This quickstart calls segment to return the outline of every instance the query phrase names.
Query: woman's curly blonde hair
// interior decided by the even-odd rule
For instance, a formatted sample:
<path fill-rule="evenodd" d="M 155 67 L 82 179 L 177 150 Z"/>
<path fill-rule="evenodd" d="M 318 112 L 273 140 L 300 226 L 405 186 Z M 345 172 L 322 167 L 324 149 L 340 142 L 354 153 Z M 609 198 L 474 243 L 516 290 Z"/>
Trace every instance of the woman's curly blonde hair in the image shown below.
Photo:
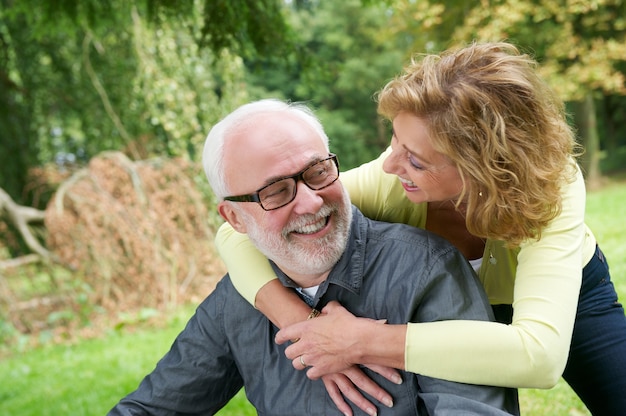
<path fill-rule="evenodd" d="M 426 120 L 434 149 L 448 157 L 457 167 L 463 180 L 463 189 L 458 202 L 467 201 L 466 222 L 468 230 L 476 236 L 506 241 L 509 247 L 517 246 L 524 240 L 540 237 L 545 226 L 560 213 L 562 205 L 561 186 L 574 177 L 574 153 L 577 149 L 574 134 L 567 122 L 563 103 L 536 73 L 537 62 L 510 43 L 474 43 L 462 49 L 447 51 L 439 55 L 424 55 L 416 57 L 401 75 L 389 82 L 378 94 L 378 112 L 391 121 L 400 113 L 406 112 Z"/>

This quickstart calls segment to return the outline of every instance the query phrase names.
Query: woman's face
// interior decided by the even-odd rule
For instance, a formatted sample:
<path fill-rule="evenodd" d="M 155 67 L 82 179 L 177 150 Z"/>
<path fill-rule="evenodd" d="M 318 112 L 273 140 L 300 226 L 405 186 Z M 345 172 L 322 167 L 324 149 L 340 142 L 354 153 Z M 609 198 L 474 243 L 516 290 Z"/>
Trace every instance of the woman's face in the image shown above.
<path fill-rule="evenodd" d="M 462 181 L 458 170 L 446 156 L 434 150 L 429 137 L 426 121 L 409 113 L 404 112 L 397 115 L 393 121 L 393 134 L 391 144 L 392 152 L 382 165 L 385 172 L 397 175 L 405 190 L 408 199 L 415 203 L 428 202 L 441 202 L 451 200 L 456 201 L 462 189 Z"/>

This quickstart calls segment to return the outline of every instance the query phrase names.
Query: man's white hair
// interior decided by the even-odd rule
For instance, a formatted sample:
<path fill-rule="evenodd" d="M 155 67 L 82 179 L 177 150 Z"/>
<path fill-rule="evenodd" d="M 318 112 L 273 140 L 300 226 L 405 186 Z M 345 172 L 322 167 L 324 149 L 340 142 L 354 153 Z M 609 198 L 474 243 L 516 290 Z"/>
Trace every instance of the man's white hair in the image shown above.
<path fill-rule="evenodd" d="M 316 131 L 328 151 L 329 149 L 328 138 L 320 122 L 309 107 L 301 103 L 290 103 L 275 99 L 264 99 L 243 105 L 232 112 L 212 127 L 205 141 L 202 159 L 204 171 L 216 197 L 220 200 L 229 195 L 229 188 L 224 173 L 224 148 L 226 140 L 242 126 L 253 116 L 264 113 L 281 113 L 290 114 L 304 121 Z"/>

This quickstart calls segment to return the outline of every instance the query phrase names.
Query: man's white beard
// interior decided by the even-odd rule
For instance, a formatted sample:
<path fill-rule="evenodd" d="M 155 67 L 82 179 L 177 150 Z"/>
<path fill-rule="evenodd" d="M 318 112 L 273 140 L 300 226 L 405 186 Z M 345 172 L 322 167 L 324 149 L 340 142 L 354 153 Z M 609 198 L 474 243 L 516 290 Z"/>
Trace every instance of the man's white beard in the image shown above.
<path fill-rule="evenodd" d="M 331 270 L 340 258 L 345 250 L 349 234 L 352 217 L 351 205 L 346 189 L 342 192 L 344 196 L 341 203 L 325 204 L 316 215 L 303 216 L 286 226 L 281 233 L 269 233 L 265 230 L 260 229 L 252 218 L 249 218 L 247 234 L 256 247 L 268 258 L 272 260 L 282 269 L 308 275 L 320 274 Z M 291 230 L 298 229 L 300 224 L 309 224 L 331 215 L 334 214 L 333 221 L 334 229 L 321 238 L 304 242 L 290 240 Z"/>

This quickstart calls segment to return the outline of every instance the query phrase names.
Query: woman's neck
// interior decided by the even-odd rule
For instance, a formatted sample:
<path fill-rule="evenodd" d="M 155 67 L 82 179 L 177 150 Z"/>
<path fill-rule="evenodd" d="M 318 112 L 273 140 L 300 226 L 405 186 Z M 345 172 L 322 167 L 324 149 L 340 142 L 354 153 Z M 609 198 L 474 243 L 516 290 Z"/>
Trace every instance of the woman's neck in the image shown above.
<path fill-rule="evenodd" d="M 485 246 L 485 240 L 479 237 L 473 235 L 467 230 L 466 221 L 464 216 L 465 204 L 461 203 L 457 209 L 453 201 L 444 201 L 442 202 L 428 202 L 426 222 L 426 229 L 446 239 L 459 249 L 468 260 L 482 257 Z"/>

